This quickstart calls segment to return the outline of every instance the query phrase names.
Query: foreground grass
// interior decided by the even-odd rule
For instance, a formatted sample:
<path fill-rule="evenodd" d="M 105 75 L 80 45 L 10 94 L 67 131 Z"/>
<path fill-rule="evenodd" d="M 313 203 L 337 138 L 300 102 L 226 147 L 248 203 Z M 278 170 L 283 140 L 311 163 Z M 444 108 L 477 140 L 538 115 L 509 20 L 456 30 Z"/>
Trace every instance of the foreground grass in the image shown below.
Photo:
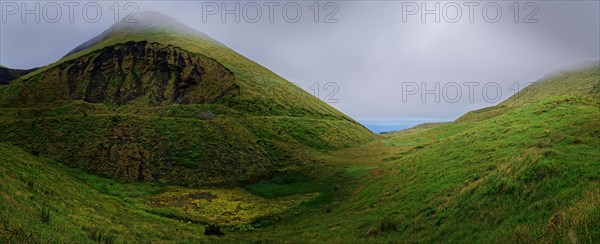
<path fill-rule="evenodd" d="M 18 148 L 4 144 L 0 144 L 0 165 L 1 182 L 0 187 L 0 217 L 0 237 L 1 241 L 22 242 L 46 242 L 50 241 L 63 242 L 108 242 L 128 240 L 196 240 L 204 230 L 203 226 L 186 224 L 179 221 L 150 214 L 145 211 L 131 208 L 129 204 L 117 198 L 105 194 L 87 185 L 82 181 L 70 175 L 69 170 L 49 160 L 39 158 L 25 152 Z"/>
<path fill-rule="evenodd" d="M 214 224 L 220 226 L 225 231 L 246 231 L 255 229 L 254 221 L 260 218 L 280 215 L 301 204 L 315 198 L 319 193 L 300 194 L 274 199 L 264 198 L 250 193 L 240 188 L 210 188 L 204 189 L 176 187 L 151 183 L 129 183 L 93 176 L 80 171 L 71 169 L 50 160 L 34 156 L 16 147 L 6 144 L 0 144 L 0 199 L 0 241 L 19 242 L 101 242 L 106 243 L 131 241 L 140 242 L 155 240 L 183 242 L 202 242 L 217 238 L 204 236 L 205 224 Z"/>

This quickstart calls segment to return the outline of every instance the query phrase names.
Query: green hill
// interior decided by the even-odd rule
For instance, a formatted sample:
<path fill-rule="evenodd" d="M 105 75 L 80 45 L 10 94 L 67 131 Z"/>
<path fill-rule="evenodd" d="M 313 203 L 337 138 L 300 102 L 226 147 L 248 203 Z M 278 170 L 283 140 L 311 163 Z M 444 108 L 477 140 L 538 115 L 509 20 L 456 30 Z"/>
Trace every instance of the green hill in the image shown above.
<path fill-rule="evenodd" d="M 47 85 L 43 80 L 57 72 L 56 67 L 62 65 L 66 69 L 65 62 L 75 60 L 82 62 L 80 58 L 84 56 L 88 61 L 94 58 L 90 54 L 105 48 L 130 42 L 137 42 L 156 43 L 189 53 L 199 54 L 213 60 L 235 75 L 235 83 L 239 88 L 239 93 L 228 97 L 220 103 L 234 109 L 254 115 L 305 116 L 328 117 L 341 118 L 352 121 L 353 120 L 343 114 L 272 72 L 256 63 L 246 58 L 209 37 L 159 13 L 147 12 L 138 14 L 139 23 L 119 23 L 92 40 L 73 50 L 71 54 L 55 63 L 31 73 L 22 78 L 28 80 L 42 80 L 34 83 L 41 88 Z M 14 105 L 11 100 L 24 88 L 16 85 L 4 93 L 1 101 L 8 106 Z M 63 100 L 62 94 L 58 95 L 50 93 L 41 95 L 40 100 Z M 113 62 L 103 62 L 101 67 L 97 67 L 94 71 L 118 64 Z M 175 79 L 176 74 L 168 73 L 168 78 Z M 92 70 L 82 70 L 81 72 L 90 71 L 85 74 L 90 76 Z M 105 73 L 121 70 L 107 69 Z M 136 75 L 140 76 L 144 73 L 140 70 Z M 125 67 L 125 71 L 134 67 Z M 130 84 L 126 81 L 124 85 Z M 154 64 L 160 66 L 160 63 Z M 174 55 L 178 55 L 175 51 Z"/>
<path fill-rule="evenodd" d="M 595 66 L 583 68 L 582 70 L 574 70 L 554 75 L 540 80 L 533 83 L 501 103 L 495 106 L 485 108 L 469 112 L 457 119 L 458 122 L 471 121 L 475 121 L 487 119 L 494 117 L 512 110 L 516 107 L 537 102 L 543 99 L 556 96 L 576 96 L 600 100 L 600 69 L 596 64 Z"/>
<path fill-rule="evenodd" d="M 597 99 L 600 94 L 600 67 L 597 65 L 579 70 L 575 70 L 562 73 L 540 80 L 527 87 L 505 101 L 504 101 L 499 105 L 512 106 L 516 106 L 538 101 L 545 98 L 556 96 L 577 96 L 595 98 Z"/>
<path fill-rule="evenodd" d="M 160 181 L 182 185 L 238 185 L 268 177 L 278 170 L 301 162 L 292 155 L 314 151 L 324 151 L 344 148 L 374 139 L 374 135 L 360 124 L 270 71 L 238 54 L 204 34 L 187 27 L 164 15 L 150 12 L 139 15 L 140 22 L 135 24 L 119 23 L 97 37 L 77 48 L 71 54 L 57 62 L 37 70 L 18 79 L 0 90 L 0 116 L 3 120 L 0 130 L 0 140 L 13 143 L 36 155 L 42 155 L 94 173 L 114 178 L 147 181 Z"/>
<path fill-rule="evenodd" d="M 362 204 L 382 204 L 380 219 L 390 213 L 395 213 L 390 221 L 395 221 L 400 232 L 384 233 L 382 239 L 399 239 L 417 241 L 520 242 L 569 242 L 575 240 L 587 242 L 600 239 L 600 227 L 596 220 L 600 215 L 598 185 L 600 181 L 600 130 L 600 112 L 598 102 L 588 99 L 568 97 L 550 97 L 485 120 L 458 123 L 437 127 L 421 133 L 388 138 L 386 142 L 391 145 L 393 154 L 386 159 L 392 165 L 384 165 L 381 173 L 387 179 L 375 180 L 363 194 L 363 199 L 370 199 Z M 374 222 L 374 229 L 380 223 Z"/>
<path fill-rule="evenodd" d="M 362 146 L 333 152 L 331 161 L 338 167 L 344 167 L 348 175 L 354 177 L 354 181 L 344 182 L 349 191 L 321 209 L 322 214 L 292 220 L 266 228 L 259 234 L 241 235 L 253 241 L 286 240 L 287 235 L 303 236 L 303 241 L 356 242 L 366 243 L 409 242 L 468 242 L 485 243 L 494 242 L 595 243 L 600 239 L 600 155 L 600 102 L 590 94 L 594 86 L 563 95 L 545 89 L 569 86 L 569 82 L 591 84 L 600 81 L 597 71 L 584 70 L 562 74 L 557 82 L 542 81 L 535 93 L 530 94 L 536 100 L 525 103 L 512 103 L 510 109 L 488 116 L 442 124 L 421 126 L 408 131 L 385 134 L 381 142 L 368 143 Z"/>

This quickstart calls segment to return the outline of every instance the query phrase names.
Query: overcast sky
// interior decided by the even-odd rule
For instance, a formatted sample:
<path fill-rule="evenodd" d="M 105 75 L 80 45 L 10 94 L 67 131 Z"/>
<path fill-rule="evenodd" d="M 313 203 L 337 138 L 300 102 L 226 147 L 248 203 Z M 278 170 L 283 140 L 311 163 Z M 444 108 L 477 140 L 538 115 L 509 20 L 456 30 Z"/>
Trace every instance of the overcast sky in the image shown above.
<path fill-rule="evenodd" d="M 600 56 L 600 6 L 598 1 L 559 1 L 527 3 L 519 2 L 517 8 L 514 1 L 499 1 L 497 5 L 488 5 L 484 17 L 484 1 L 470 7 L 466 2 L 431 1 L 423 2 L 378 1 L 328 2 L 319 2 L 319 23 L 315 23 L 314 1 L 298 1 L 303 16 L 295 18 L 295 5 L 287 4 L 288 22 L 283 16 L 285 1 L 274 7 L 273 24 L 269 19 L 270 8 L 263 2 L 240 2 L 240 22 L 236 23 L 234 15 L 227 15 L 224 24 L 219 13 L 208 15 L 211 11 L 222 11 L 222 2 L 230 9 L 235 9 L 235 1 L 215 1 L 203 3 L 199 1 L 148 1 L 135 3 L 139 11 L 159 11 L 207 34 L 312 93 L 316 90 L 315 82 L 319 83 L 319 97 L 324 98 L 337 86 L 338 92 L 329 98 L 330 105 L 359 120 L 412 120 L 416 119 L 451 120 L 471 110 L 492 105 L 513 94 L 519 82 L 519 88 L 556 69 L 588 60 L 597 60 Z M 22 3 L 2 0 L 2 21 L 0 25 L 0 64 L 14 68 L 28 68 L 46 65 L 57 60 L 76 46 L 100 33 L 114 23 L 114 13 L 110 7 L 115 2 L 99 2 L 103 14 L 96 23 L 89 23 L 81 16 L 84 2 L 74 8 L 73 23 L 69 23 L 69 8 L 62 2 L 42 8 L 50 2 L 39 2 L 41 14 L 39 23 L 35 23 L 35 15 L 26 15 L 25 24 L 21 19 Z M 435 94 L 426 95 L 425 103 L 419 94 L 423 82 L 428 90 L 434 90 L 436 81 L 439 85 L 440 102 L 435 101 Z M 421 21 L 422 3 L 431 11 L 440 3 L 440 22 L 436 23 L 434 14 L 425 15 L 425 23 Z M 48 23 L 56 18 L 56 6 L 60 6 L 62 14 L 56 23 Z M 123 10 L 125 3 L 120 3 L 120 18 L 135 9 Z M 262 15 L 255 24 L 256 10 L 257 5 L 261 8 Z M 88 10 L 89 19 L 94 19 L 94 10 L 91 6 Z M 34 1 L 26 1 L 27 7 L 34 8 Z M 479 82 L 479 86 L 467 86 L 468 82 Z M 502 12 L 500 17 L 495 14 L 498 5 Z M 335 82 L 334 86 L 324 87 L 327 82 Z M 503 96 L 495 94 L 498 87 Z M 459 88 L 463 96 L 456 97 Z M 459 7 L 462 15 L 457 19 Z M 470 100 L 470 87 L 474 96 Z M 520 12 L 515 20 L 516 9 Z"/>

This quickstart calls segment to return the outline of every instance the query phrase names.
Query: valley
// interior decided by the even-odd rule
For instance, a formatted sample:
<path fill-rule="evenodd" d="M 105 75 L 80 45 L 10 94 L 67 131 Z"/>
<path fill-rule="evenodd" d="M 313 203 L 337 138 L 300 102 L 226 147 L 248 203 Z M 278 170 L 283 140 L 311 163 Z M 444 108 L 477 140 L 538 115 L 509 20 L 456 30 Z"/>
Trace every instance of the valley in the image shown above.
<path fill-rule="evenodd" d="M 356 240 L 379 242 L 401 239 L 411 241 L 468 240 L 476 241 L 486 240 L 527 241 L 544 240 L 552 242 L 597 240 L 600 228 L 596 220 L 600 215 L 598 186 L 600 175 L 597 149 L 600 145 L 600 109 L 597 101 L 583 96 L 551 96 L 525 105 L 514 106 L 484 120 L 479 117 L 388 134 L 370 142 L 344 149 L 331 151 L 307 150 L 296 153 L 303 163 L 279 170 L 271 179 L 239 188 L 190 188 L 150 182 L 144 183 L 108 179 L 68 168 L 47 158 L 35 156 L 7 144 L 2 144 L 3 158 L 3 198 L 4 234 L 9 233 L 9 240 L 87 240 L 90 236 L 104 240 L 146 240 L 245 241 L 282 241 L 292 234 L 302 243 L 327 239 L 338 243 Z M 219 225 L 225 235 L 221 237 L 203 236 L 203 227 L 209 223 Z M 50 213 L 49 224 L 38 219 L 44 208 Z M 177 230 L 164 235 L 166 227 Z M 49 231 L 58 228 L 67 232 Z M 597 69 L 589 77 L 596 77 Z"/>
<path fill-rule="evenodd" d="M 409 129 L 376 135 L 359 123 L 272 72 L 205 35 L 157 13 L 145 14 L 160 21 L 143 21 L 134 26 L 120 23 L 80 46 L 55 63 L 20 75 L 0 87 L 0 242 L 122 243 L 126 242 L 321 243 L 458 242 L 479 243 L 502 242 L 594 243 L 600 240 L 600 67 L 594 66 L 545 77 L 498 105 L 469 112 L 452 122 L 422 124 Z"/>

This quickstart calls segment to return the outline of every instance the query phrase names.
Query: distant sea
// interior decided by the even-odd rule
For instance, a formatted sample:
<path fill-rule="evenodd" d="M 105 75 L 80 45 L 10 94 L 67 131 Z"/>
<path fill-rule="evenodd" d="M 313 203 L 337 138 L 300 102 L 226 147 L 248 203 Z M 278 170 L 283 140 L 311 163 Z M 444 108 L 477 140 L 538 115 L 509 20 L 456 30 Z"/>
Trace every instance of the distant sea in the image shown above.
<path fill-rule="evenodd" d="M 355 119 L 360 123 L 366 127 L 370 130 L 375 133 L 379 133 L 386 132 L 401 130 L 410 128 L 416 125 L 424 123 L 437 122 L 447 122 L 452 120 L 450 119 L 408 119 L 404 120 L 400 119 Z"/>

